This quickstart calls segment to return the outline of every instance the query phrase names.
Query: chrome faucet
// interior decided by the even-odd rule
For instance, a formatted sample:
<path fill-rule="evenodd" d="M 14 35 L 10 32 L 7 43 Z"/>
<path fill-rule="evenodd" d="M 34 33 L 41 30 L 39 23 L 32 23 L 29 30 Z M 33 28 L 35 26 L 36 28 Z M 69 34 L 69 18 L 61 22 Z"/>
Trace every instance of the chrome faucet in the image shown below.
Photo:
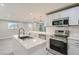
<path fill-rule="evenodd" d="M 21 35 L 20 31 L 23 30 L 23 34 L 24 36 L 25 32 L 24 28 L 20 28 L 19 30 L 18 37 L 20 37 L 20 33 Z"/>

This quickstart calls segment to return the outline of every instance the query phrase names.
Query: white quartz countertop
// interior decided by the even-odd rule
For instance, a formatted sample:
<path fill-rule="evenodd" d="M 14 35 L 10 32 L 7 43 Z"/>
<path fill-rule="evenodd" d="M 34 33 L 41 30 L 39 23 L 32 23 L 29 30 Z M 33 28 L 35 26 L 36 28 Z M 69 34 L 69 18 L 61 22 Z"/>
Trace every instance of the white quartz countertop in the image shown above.
<path fill-rule="evenodd" d="M 45 32 L 34 31 L 30 31 L 30 33 L 42 34 L 45 35 L 51 35 L 49 33 Z"/>
<path fill-rule="evenodd" d="M 15 38 L 13 39 L 15 39 L 23 46 L 27 49 L 30 49 L 38 45 L 42 44 L 46 42 L 46 40 L 38 38 L 27 39 L 23 40 L 17 37 L 19 36 L 17 35 L 12 36 Z"/>
<path fill-rule="evenodd" d="M 68 39 L 70 39 L 79 40 L 79 36 L 72 36 L 68 37 Z"/>

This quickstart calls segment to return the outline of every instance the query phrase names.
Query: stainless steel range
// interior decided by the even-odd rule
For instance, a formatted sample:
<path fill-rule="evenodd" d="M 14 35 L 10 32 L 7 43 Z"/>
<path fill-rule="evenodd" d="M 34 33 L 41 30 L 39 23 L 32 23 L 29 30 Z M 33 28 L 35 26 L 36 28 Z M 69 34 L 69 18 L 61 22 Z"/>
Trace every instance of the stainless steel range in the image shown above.
<path fill-rule="evenodd" d="M 49 39 L 49 49 L 48 49 L 52 54 L 56 54 L 57 55 L 62 54 L 67 55 L 67 45 L 68 41 L 67 38 L 69 35 L 69 31 L 67 30 L 55 30 L 55 32 L 54 36 Z"/>

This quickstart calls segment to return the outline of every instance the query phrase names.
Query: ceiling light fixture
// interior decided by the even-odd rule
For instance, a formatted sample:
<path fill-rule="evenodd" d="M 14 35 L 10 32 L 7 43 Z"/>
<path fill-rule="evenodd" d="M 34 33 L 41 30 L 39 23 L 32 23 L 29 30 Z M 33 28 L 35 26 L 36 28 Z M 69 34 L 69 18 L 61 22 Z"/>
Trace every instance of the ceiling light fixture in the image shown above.
<path fill-rule="evenodd" d="M 30 15 L 33 15 L 31 12 Z"/>
<path fill-rule="evenodd" d="M 42 16 L 39 17 L 40 23 L 42 20 Z"/>

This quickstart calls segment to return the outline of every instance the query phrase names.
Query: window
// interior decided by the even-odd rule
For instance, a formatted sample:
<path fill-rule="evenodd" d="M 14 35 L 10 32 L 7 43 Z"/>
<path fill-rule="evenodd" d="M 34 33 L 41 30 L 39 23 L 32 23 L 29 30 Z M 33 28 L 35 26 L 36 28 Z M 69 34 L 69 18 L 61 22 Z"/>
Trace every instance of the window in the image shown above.
<path fill-rule="evenodd" d="M 36 31 L 37 31 L 45 32 L 46 30 L 46 26 L 45 28 L 44 23 L 36 23 Z"/>
<path fill-rule="evenodd" d="M 45 27 L 43 23 L 40 23 L 39 26 L 39 31 L 45 32 L 46 31 Z"/>
<path fill-rule="evenodd" d="M 9 22 L 11 23 L 8 23 L 8 29 L 17 29 L 18 25 L 18 23 L 13 22 Z"/>

